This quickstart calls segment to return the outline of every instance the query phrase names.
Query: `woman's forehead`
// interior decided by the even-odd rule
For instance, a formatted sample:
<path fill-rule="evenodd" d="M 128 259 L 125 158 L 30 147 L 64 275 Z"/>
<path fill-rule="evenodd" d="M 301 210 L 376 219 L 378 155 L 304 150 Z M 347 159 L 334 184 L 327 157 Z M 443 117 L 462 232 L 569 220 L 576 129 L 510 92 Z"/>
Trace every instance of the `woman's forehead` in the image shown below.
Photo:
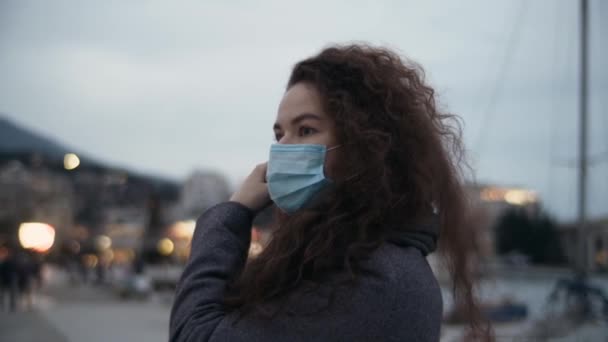
<path fill-rule="evenodd" d="M 297 83 L 286 91 L 280 103 L 277 115 L 277 123 L 283 125 L 287 125 L 294 119 L 304 113 L 311 113 L 316 115 L 323 119 L 327 116 L 323 108 L 321 98 L 319 93 L 312 85 L 304 83 Z"/>

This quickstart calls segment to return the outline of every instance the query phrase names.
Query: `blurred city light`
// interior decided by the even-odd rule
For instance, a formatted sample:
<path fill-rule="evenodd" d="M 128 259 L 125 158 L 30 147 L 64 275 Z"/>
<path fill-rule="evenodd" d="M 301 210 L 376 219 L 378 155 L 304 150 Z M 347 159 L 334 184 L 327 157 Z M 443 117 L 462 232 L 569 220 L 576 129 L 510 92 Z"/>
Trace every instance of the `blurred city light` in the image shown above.
<path fill-rule="evenodd" d="M 160 240 L 159 241 L 157 245 L 157 249 L 160 254 L 166 256 L 170 255 L 174 250 L 174 243 L 168 238 L 164 238 Z"/>
<path fill-rule="evenodd" d="M 105 235 L 101 235 L 97 237 L 95 241 L 95 244 L 98 249 L 102 251 L 110 248 L 112 244 L 112 242 L 111 238 Z"/>
<path fill-rule="evenodd" d="M 133 249 L 118 249 L 113 251 L 113 262 L 117 264 L 125 264 L 130 262 L 134 259 L 135 255 L 135 253 Z"/>
<path fill-rule="evenodd" d="M 18 235 L 21 246 L 26 249 L 31 249 L 35 251 L 43 253 L 49 250 L 53 245 L 55 238 L 55 229 L 51 226 L 45 223 L 33 222 L 27 222 L 21 224 L 19 228 Z"/>
<path fill-rule="evenodd" d="M 81 246 L 79 242 L 74 240 L 70 240 L 67 245 L 69 249 L 72 253 L 77 254 L 80 252 L 81 248 Z"/>
<path fill-rule="evenodd" d="M 260 233 L 259 229 L 256 227 L 252 227 L 251 232 L 251 241 L 260 241 L 261 234 Z"/>
<path fill-rule="evenodd" d="M 482 200 L 490 202 L 501 201 L 503 200 L 503 193 L 502 189 L 490 187 L 489 188 L 485 188 L 481 191 L 480 196 Z"/>
<path fill-rule="evenodd" d="M 511 204 L 516 205 L 523 205 L 536 202 L 537 198 L 536 199 L 536 194 L 530 191 L 518 189 L 513 189 L 507 191 L 504 196 L 505 201 Z"/>
<path fill-rule="evenodd" d="M 92 254 L 86 254 L 82 256 L 83 263 L 84 265 L 89 268 L 93 268 L 97 266 L 98 262 L 98 258 L 96 255 Z"/>
<path fill-rule="evenodd" d="M 0 246 L 0 261 L 3 261 L 8 257 L 9 253 L 8 248 L 4 247 L 5 246 Z"/>
<path fill-rule="evenodd" d="M 170 229 L 170 233 L 174 238 L 181 239 L 191 240 L 197 223 L 193 220 L 186 220 L 184 221 L 179 221 L 173 224 Z"/>
<path fill-rule="evenodd" d="M 250 256 L 255 256 L 259 255 L 262 251 L 263 249 L 262 245 L 258 242 L 253 242 L 250 244 L 249 255 Z"/>
<path fill-rule="evenodd" d="M 492 202 L 499 202 L 504 201 L 510 204 L 519 206 L 534 203 L 538 201 L 538 198 L 535 192 L 529 190 L 512 188 L 488 187 L 481 190 L 480 196 L 483 201 Z"/>
<path fill-rule="evenodd" d="M 67 170 L 73 170 L 77 168 L 80 164 L 80 160 L 78 156 L 73 153 L 69 153 L 64 155 L 64 168 Z"/>
<path fill-rule="evenodd" d="M 108 249 L 106 249 L 101 255 L 101 260 L 102 258 L 103 262 L 107 264 L 112 262 L 114 258 L 114 253 L 112 250 Z"/>

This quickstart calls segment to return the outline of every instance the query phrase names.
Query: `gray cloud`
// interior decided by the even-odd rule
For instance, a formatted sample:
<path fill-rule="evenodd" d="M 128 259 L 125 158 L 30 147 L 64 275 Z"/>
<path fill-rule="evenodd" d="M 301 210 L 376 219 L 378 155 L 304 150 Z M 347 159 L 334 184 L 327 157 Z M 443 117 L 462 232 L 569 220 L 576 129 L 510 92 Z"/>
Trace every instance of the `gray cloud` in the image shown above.
<path fill-rule="evenodd" d="M 574 217 L 576 171 L 556 165 L 555 160 L 570 160 L 577 157 L 577 3 L 566 0 L 522 1 L 388 1 L 358 1 L 287 3 L 283 1 L 206 3 L 195 1 L 172 3 L 161 1 L 132 2 L 116 1 L 4 1 L 0 8 L 0 111 L 9 113 L 22 123 L 52 135 L 77 148 L 111 162 L 179 178 L 198 167 L 217 169 L 227 174 L 234 184 L 244 177 L 255 163 L 265 160 L 272 137 L 271 124 L 292 64 L 332 42 L 365 41 L 389 45 L 424 65 L 430 82 L 438 91 L 441 103 L 449 110 L 462 116 L 465 122 L 465 137 L 479 180 L 534 188 L 542 194 L 549 209 L 565 219 Z M 608 29 L 599 23 L 608 13 L 608 6 L 597 0 L 591 1 L 592 49 L 591 150 L 595 153 L 608 148 L 606 98 L 608 91 L 608 71 L 605 60 L 607 46 L 601 42 Z M 590 210 L 593 215 L 607 214 L 606 198 L 608 162 L 591 168 Z M 499 72 L 518 13 L 525 13 L 504 77 Z M 495 86 L 500 90 L 491 107 Z"/>

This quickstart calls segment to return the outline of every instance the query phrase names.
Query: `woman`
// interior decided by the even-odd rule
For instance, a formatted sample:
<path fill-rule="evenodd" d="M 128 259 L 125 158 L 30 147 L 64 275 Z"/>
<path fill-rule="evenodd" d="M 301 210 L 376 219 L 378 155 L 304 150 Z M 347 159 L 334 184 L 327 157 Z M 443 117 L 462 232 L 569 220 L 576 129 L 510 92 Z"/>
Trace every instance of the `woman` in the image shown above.
<path fill-rule="evenodd" d="M 424 83 L 421 68 L 388 50 L 361 45 L 331 47 L 295 65 L 279 108 L 274 129 L 277 144 L 271 145 L 269 161 L 257 166 L 230 200 L 208 210 L 199 218 L 192 244 L 192 253 L 179 284 L 171 318 L 170 339 L 176 341 L 439 341 L 442 315 L 442 300 L 439 286 L 424 256 L 435 251 L 438 237 L 453 280 L 455 298 L 468 309 L 473 334 L 489 337 L 479 324 L 479 315 L 473 300 L 469 264 L 472 239 L 465 229 L 465 202 L 460 176 L 462 149 L 458 122 L 454 116 L 440 112 L 436 107 L 433 89 Z M 256 214 L 271 204 L 277 207 L 276 223 L 271 240 L 260 255 L 247 261 L 252 221 Z"/>

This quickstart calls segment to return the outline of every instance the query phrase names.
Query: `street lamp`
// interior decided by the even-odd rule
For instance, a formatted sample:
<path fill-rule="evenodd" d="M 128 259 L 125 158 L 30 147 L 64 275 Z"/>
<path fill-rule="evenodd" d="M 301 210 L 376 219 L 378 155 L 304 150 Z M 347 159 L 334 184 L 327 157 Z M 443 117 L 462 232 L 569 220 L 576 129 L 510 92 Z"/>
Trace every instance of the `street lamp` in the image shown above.
<path fill-rule="evenodd" d="M 105 235 L 98 235 L 95 240 L 95 244 L 98 250 L 100 251 L 104 251 L 108 249 L 112 246 L 112 242 L 111 238 Z"/>
<path fill-rule="evenodd" d="M 43 253 L 48 251 L 53 246 L 55 238 L 55 229 L 51 226 L 49 224 L 36 222 L 25 222 L 20 225 L 18 232 L 19 242 L 24 249 L 31 249 L 37 252 Z"/>
<path fill-rule="evenodd" d="M 67 170 L 73 170 L 77 168 L 80 164 L 80 160 L 78 156 L 76 154 L 72 153 L 68 153 L 64 155 L 64 168 Z"/>
<path fill-rule="evenodd" d="M 168 256 L 173 253 L 174 249 L 174 243 L 168 238 L 164 238 L 160 240 L 159 241 L 157 245 L 157 249 L 160 254 L 164 256 Z"/>

